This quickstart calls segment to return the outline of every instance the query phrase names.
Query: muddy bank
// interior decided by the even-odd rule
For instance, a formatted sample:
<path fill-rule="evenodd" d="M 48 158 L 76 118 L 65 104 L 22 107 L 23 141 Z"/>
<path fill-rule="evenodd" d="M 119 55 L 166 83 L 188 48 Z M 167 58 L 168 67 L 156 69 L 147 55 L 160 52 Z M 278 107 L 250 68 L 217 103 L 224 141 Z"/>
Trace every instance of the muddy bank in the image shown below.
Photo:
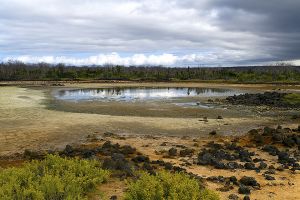
<path fill-rule="evenodd" d="M 96 133 L 107 132 L 112 132 L 120 134 L 135 135 L 151 135 L 184 136 L 207 137 L 207 133 L 216 130 L 219 135 L 239 135 L 250 129 L 275 124 L 291 124 L 298 123 L 298 119 L 291 119 L 291 113 L 284 111 L 277 112 L 276 110 L 263 111 L 264 115 L 261 115 L 261 110 L 253 110 L 243 107 L 235 106 L 222 110 L 214 109 L 210 110 L 204 109 L 196 109 L 167 106 L 159 103 L 156 108 L 165 110 L 158 116 L 149 116 L 150 113 L 156 114 L 157 110 L 153 110 L 147 105 L 130 105 L 127 109 L 131 108 L 138 113 L 146 113 L 148 116 L 133 116 L 127 115 L 129 111 L 123 106 L 107 105 L 107 114 L 81 113 L 80 109 L 92 108 L 95 106 L 94 110 L 101 109 L 93 104 L 80 106 L 71 104 L 61 109 L 66 109 L 70 106 L 77 111 L 66 111 L 47 108 L 47 102 L 49 99 L 49 92 L 54 88 L 42 87 L 29 88 L 11 87 L 1 87 L 0 90 L 0 153 L 1 155 L 10 154 L 17 152 L 22 152 L 26 149 L 62 149 L 67 143 L 79 142 L 83 140 L 87 135 Z M 110 108 L 115 106 L 123 115 L 115 115 Z M 221 118 L 217 118 L 220 114 Z"/>

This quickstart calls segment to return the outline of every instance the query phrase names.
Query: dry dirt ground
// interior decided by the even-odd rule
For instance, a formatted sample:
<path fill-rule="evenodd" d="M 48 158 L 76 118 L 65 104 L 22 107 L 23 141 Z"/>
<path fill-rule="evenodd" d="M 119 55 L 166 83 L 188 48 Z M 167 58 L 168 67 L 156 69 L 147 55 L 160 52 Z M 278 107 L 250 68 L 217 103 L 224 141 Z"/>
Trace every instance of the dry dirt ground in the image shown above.
<path fill-rule="evenodd" d="M 255 114 L 243 115 L 242 111 L 232 108 L 226 111 L 215 109 L 210 110 L 194 108 L 195 109 L 183 108 L 172 114 L 174 107 L 168 109 L 170 113 L 163 117 L 155 116 L 146 117 L 140 116 L 126 116 L 126 109 L 122 115 L 113 115 L 113 113 L 100 114 L 80 113 L 80 109 L 76 112 L 66 112 L 62 110 L 54 108 L 48 109 L 47 101 L 51 98 L 50 94 L 54 87 L 23 87 L 10 86 L 6 87 L 0 87 L 0 155 L 5 155 L 17 152 L 21 152 L 27 149 L 54 149 L 63 147 L 67 144 L 75 142 L 79 142 L 89 134 L 105 132 L 109 131 L 114 133 L 139 135 L 140 134 L 190 136 L 206 136 L 209 131 L 216 130 L 221 134 L 228 135 L 237 135 L 243 133 L 249 129 L 277 123 L 282 121 L 282 123 L 295 123 L 285 120 L 285 116 L 281 117 L 265 116 L 259 116 Z M 275 89 L 275 86 L 270 86 L 260 85 L 256 86 L 246 85 L 223 85 L 191 83 L 88 83 L 84 84 L 72 83 L 68 83 L 63 87 L 58 88 L 91 88 L 121 86 L 127 87 L 132 86 L 173 87 L 215 87 L 238 88 L 251 88 L 251 90 L 270 90 Z M 178 113 L 187 113 L 189 112 L 194 113 L 199 112 L 198 117 L 178 117 Z M 217 117 L 220 113 L 225 115 L 224 119 L 218 120 Z M 208 122 L 201 121 L 202 116 L 208 116 Z M 299 89 L 294 86 L 288 89 Z M 150 112 L 145 109 L 144 112 Z M 88 107 L 94 106 L 93 104 Z"/>
<path fill-rule="evenodd" d="M 117 137 L 109 138 L 110 141 L 122 144 L 128 144 L 135 147 L 142 153 L 149 156 L 151 160 L 160 159 L 179 165 L 181 161 L 176 158 L 166 158 L 163 154 L 159 153 L 179 144 L 194 148 L 196 152 L 209 141 L 223 142 L 232 139 L 231 135 L 240 135 L 253 128 L 281 124 L 292 128 L 298 126 L 300 120 L 294 120 L 276 115 L 239 115 L 229 114 L 223 119 L 215 119 L 219 114 L 219 110 L 214 110 L 206 123 L 200 117 L 180 117 L 176 116 L 162 117 L 123 116 L 105 114 L 96 114 L 65 111 L 54 108 L 48 109 L 49 94 L 53 87 L 32 87 L 6 86 L 0 88 L 0 155 L 10 155 L 17 152 L 21 153 L 26 149 L 42 150 L 47 149 L 61 149 L 67 144 L 78 144 L 86 141 L 87 135 L 101 135 L 105 132 L 112 132 L 123 136 L 127 139 Z M 300 198 L 300 173 L 293 173 L 289 170 L 274 174 L 276 181 L 268 181 L 260 174 L 253 171 L 239 169 L 234 171 L 224 170 L 219 170 L 205 166 L 193 165 L 185 168 L 190 172 L 203 176 L 214 176 L 218 175 L 242 177 L 244 175 L 255 177 L 261 185 L 263 189 L 251 191 L 251 199 L 279 199 L 295 200 Z M 119 86 L 127 87 L 131 86 L 188 87 L 216 87 L 248 89 L 252 91 L 261 91 L 272 90 L 281 88 L 281 91 L 299 91 L 299 86 L 284 86 L 280 87 L 267 85 L 230 85 L 190 83 L 104 83 L 91 84 L 65 83 L 65 87 L 59 87 L 54 89 L 67 88 L 91 88 Z M 107 196 L 116 195 L 121 196 L 126 188 L 124 182 L 113 180 L 100 188 Z M 252 149 L 261 157 L 267 159 L 270 164 L 276 164 L 276 158 L 256 149 Z M 224 200 L 230 194 L 237 194 L 237 188 L 229 192 L 218 192 Z M 221 185 L 207 181 L 207 187 L 211 189 L 219 189 Z M 217 130 L 218 136 L 214 137 L 207 136 L 211 130 Z M 166 142 L 166 146 L 161 146 L 161 142 Z M 231 113 L 239 113 L 239 110 L 235 110 Z"/>
<path fill-rule="evenodd" d="M 202 138 L 188 137 L 181 138 L 177 137 L 161 136 L 153 137 L 148 135 L 140 136 L 116 135 L 111 137 L 104 137 L 104 139 L 122 145 L 130 145 L 134 147 L 143 154 L 149 156 L 150 160 L 161 160 L 172 163 L 175 166 L 179 166 L 185 168 L 189 172 L 203 177 L 218 176 L 230 177 L 231 176 L 236 176 L 238 180 L 244 176 L 254 177 L 260 185 L 260 189 L 251 190 L 250 198 L 257 200 L 298 200 L 300 196 L 300 171 L 293 172 L 290 170 L 285 170 L 281 172 L 277 171 L 274 176 L 276 180 L 269 181 L 264 178 L 263 171 L 258 173 L 253 170 L 239 169 L 231 170 L 215 169 L 214 167 L 202 166 L 194 164 L 190 166 L 184 166 L 184 160 L 187 160 L 192 163 L 197 160 L 197 156 L 183 158 L 178 156 L 172 157 L 167 156 L 170 148 L 175 148 L 179 151 L 181 146 L 183 146 L 194 149 L 197 154 L 208 142 L 214 141 L 221 144 L 232 141 L 234 137 L 212 136 L 205 139 Z M 116 194 L 121 200 L 126 189 L 125 181 L 116 178 L 111 180 L 106 184 L 99 187 L 99 191 L 105 191 L 105 196 L 108 198 Z M 238 194 L 238 187 L 235 186 L 234 189 L 226 192 L 219 191 L 225 184 L 205 181 L 205 184 L 207 188 L 214 190 L 221 196 L 221 199 L 228 199 L 229 194 L 237 194 L 242 200 L 245 195 Z M 246 148 L 250 151 L 254 151 L 256 155 L 255 157 L 264 159 L 268 166 L 273 165 L 276 169 L 279 165 L 276 156 L 272 156 L 255 147 L 250 148 Z M 87 142 L 83 146 L 95 145 L 95 142 Z M 245 145 L 250 141 L 241 139 L 242 143 Z M 97 134 L 92 137 L 103 138 L 101 134 Z M 91 199 L 102 199 L 100 198 L 94 197 Z"/>

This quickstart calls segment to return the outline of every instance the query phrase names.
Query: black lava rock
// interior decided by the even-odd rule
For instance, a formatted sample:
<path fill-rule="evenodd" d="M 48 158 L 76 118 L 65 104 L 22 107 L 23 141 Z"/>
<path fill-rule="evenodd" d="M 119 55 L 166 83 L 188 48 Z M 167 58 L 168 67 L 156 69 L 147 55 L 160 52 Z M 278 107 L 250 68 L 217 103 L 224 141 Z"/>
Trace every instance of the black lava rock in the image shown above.
<path fill-rule="evenodd" d="M 266 180 L 275 180 L 275 178 L 274 177 L 267 174 L 264 175 L 264 176 Z"/>
<path fill-rule="evenodd" d="M 209 133 L 211 135 L 216 135 L 218 133 L 214 130 Z"/>
<path fill-rule="evenodd" d="M 132 161 L 137 163 L 146 162 L 150 162 L 150 161 L 149 157 L 142 155 L 138 155 L 132 159 Z"/>
<path fill-rule="evenodd" d="M 193 155 L 195 150 L 193 149 L 186 148 L 186 149 L 181 150 L 179 153 L 181 157 L 192 156 Z"/>
<path fill-rule="evenodd" d="M 244 196 L 243 200 L 250 200 L 250 198 L 247 194 L 247 196 Z"/>
<path fill-rule="evenodd" d="M 283 140 L 283 144 L 288 147 L 292 147 L 296 144 L 294 139 L 292 137 L 288 137 Z"/>
<path fill-rule="evenodd" d="M 258 168 L 260 169 L 264 169 L 267 168 L 267 164 L 265 162 L 261 161 L 259 164 Z"/>
<path fill-rule="evenodd" d="M 238 200 L 240 198 L 235 194 L 230 194 L 228 197 L 229 200 Z"/>
<path fill-rule="evenodd" d="M 175 148 L 170 148 L 168 152 L 169 156 L 176 156 L 177 154 L 177 149 Z"/>
<path fill-rule="evenodd" d="M 244 185 L 240 185 L 239 190 L 238 188 L 238 193 L 241 194 L 250 194 L 250 188 Z"/>
<path fill-rule="evenodd" d="M 243 185 L 248 186 L 259 186 L 258 182 L 256 181 L 254 177 L 251 177 L 243 176 L 240 180 L 239 182 Z"/>
<path fill-rule="evenodd" d="M 255 164 L 251 162 L 248 162 L 244 164 L 245 169 L 251 170 L 255 170 L 256 169 Z"/>

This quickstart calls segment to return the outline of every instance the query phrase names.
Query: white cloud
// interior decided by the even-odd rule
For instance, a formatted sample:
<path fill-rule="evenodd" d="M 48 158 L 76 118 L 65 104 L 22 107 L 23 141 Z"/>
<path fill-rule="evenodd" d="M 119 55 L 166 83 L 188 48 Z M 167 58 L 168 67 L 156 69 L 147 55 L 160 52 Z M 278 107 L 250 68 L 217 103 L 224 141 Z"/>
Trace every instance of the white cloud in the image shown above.
<path fill-rule="evenodd" d="M 148 55 L 142 54 L 134 54 L 131 56 L 122 56 L 117 53 L 104 54 L 100 54 L 83 58 L 70 57 L 64 56 L 34 56 L 26 55 L 11 57 L 7 57 L 3 58 L 3 62 L 12 61 L 20 61 L 26 63 L 39 63 L 43 62 L 53 64 L 64 63 L 70 65 L 82 66 L 83 65 L 104 65 L 108 64 L 117 65 L 123 65 L 128 66 L 132 65 L 136 66 L 147 65 L 156 66 L 160 65 L 167 66 L 176 66 L 199 65 L 222 65 L 226 66 L 232 63 L 232 57 L 235 62 L 241 62 L 245 59 L 255 59 L 259 58 L 259 51 L 255 54 L 248 54 L 248 52 L 245 52 L 229 50 L 228 51 L 214 52 L 207 52 L 200 54 L 192 54 L 180 55 L 180 56 L 173 54 Z"/>
<path fill-rule="evenodd" d="M 39 63 L 43 62 L 53 64 L 64 63 L 70 65 L 78 65 L 76 66 L 85 65 L 103 65 L 108 64 L 119 65 L 123 65 L 127 66 L 132 65 L 138 66 L 143 65 L 162 65 L 167 66 L 174 65 L 180 58 L 172 54 L 150 55 L 139 54 L 135 54 L 132 56 L 126 57 L 122 57 L 117 53 L 113 53 L 109 54 L 100 54 L 95 56 L 91 56 L 84 58 L 80 58 L 61 56 L 32 56 L 26 55 L 14 57 L 6 57 L 2 60 L 5 62 L 10 61 L 20 61 L 26 63 Z"/>
<path fill-rule="evenodd" d="M 297 1 L 291 0 L 283 1 L 273 0 L 277 3 L 254 0 L 250 3 L 246 1 L 242 3 L 238 0 L 223 1 L 217 0 L 154 0 L 150 1 L 144 0 L 46 0 L 0 0 L 0 58 L 11 57 L 18 57 L 24 60 L 46 60 L 52 63 L 60 61 L 66 61 L 72 63 L 80 63 L 86 61 L 93 63 L 112 62 L 137 65 L 148 63 L 170 65 L 181 62 L 226 63 L 237 64 L 242 63 L 246 64 L 262 61 L 294 59 L 299 59 L 299 27 L 295 25 L 300 16 L 297 7 Z M 79 59 L 83 55 L 96 55 L 99 51 L 103 54 L 87 58 Z M 125 54 L 130 56 L 126 57 L 120 56 Z M 37 55 L 35 56 L 20 56 L 22 55 Z M 58 56 L 43 56 L 45 55 L 60 55 Z M 284 34 L 281 30 L 288 30 Z M 117 52 L 121 55 L 110 53 Z"/>

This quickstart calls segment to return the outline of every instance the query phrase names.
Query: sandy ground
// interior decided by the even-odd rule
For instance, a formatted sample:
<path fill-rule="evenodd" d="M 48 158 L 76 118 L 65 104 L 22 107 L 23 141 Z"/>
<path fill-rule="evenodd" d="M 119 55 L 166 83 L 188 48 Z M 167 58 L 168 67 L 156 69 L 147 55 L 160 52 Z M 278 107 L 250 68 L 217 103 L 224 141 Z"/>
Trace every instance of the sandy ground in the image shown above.
<path fill-rule="evenodd" d="M 298 126 L 299 121 L 285 119 L 273 113 L 269 115 L 244 115 L 235 110 L 224 115 L 224 119 L 219 120 L 214 117 L 221 113 L 217 110 L 213 110 L 207 122 L 201 121 L 200 115 L 189 117 L 184 116 L 178 118 L 174 113 L 164 117 L 150 116 L 128 116 L 125 111 L 123 116 L 111 114 L 96 114 L 66 111 L 55 107 L 48 109 L 50 87 L 39 87 L 29 88 L 13 86 L 0 87 L 0 155 L 10 155 L 17 152 L 22 152 L 26 149 L 42 150 L 47 149 L 62 149 L 66 144 L 79 143 L 86 141 L 87 135 L 100 134 L 110 132 L 125 135 L 126 140 L 117 138 L 109 138 L 111 141 L 134 146 L 141 152 L 147 155 L 152 159 L 162 159 L 179 165 L 181 161 L 175 158 L 166 158 L 158 152 L 165 151 L 177 144 L 193 147 L 198 151 L 206 141 L 225 141 L 231 139 L 225 135 L 239 135 L 246 132 L 250 129 L 264 126 L 281 124 L 292 128 Z M 252 191 L 251 199 L 257 199 L 294 200 L 299 199 L 300 191 L 300 175 L 292 173 L 288 170 L 275 175 L 276 181 L 266 181 L 262 175 L 252 171 L 240 170 L 232 171 L 215 169 L 202 166 L 193 165 L 185 169 L 201 176 L 210 176 L 217 175 L 242 177 L 243 175 L 254 176 L 262 186 L 261 190 Z M 284 91 L 294 91 L 299 92 L 299 86 L 257 85 L 228 85 L 201 83 L 118 83 L 117 85 L 126 87 L 132 86 L 179 87 L 216 87 L 249 89 L 253 91 L 277 90 Z M 111 180 L 107 185 L 101 186 L 101 190 L 106 192 L 108 196 L 117 194 L 121 197 L 126 185 L 116 180 Z M 65 88 L 86 88 L 109 87 L 116 85 L 112 83 L 96 83 L 74 84 L 66 83 Z M 257 151 L 258 156 L 267 158 L 270 164 L 276 164 L 276 159 L 267 155 L 263 152 Z M 231 192 L 218 192 L 224 200 L 230 194 L 237 194 L 237 186 Z M 215 183 L 207 182 L 207 187 L 211 189 L 217 189 L 222 186 Z M 209 137 L 207 133 L 212 130 L 217 130 L 219 137 Z M 167 142 L 167 146 L 161 146 L 161 142 Z M 178 113 L 188 111 L 179 109 Z M 209 116 L 209 112 L 202 115 Z M 188 112 L 195 112 L 193 109 Z M 185 138 L 182 136 L 190 136 Z"/>
<path fill-rule="evenodd" d="M 263 175 L 263 171 L 259 173 L 252 170 L 239 169 L 235 170 L 226 170 L 216 169 L 212 167 L 195 165 L 189 166 L 190 167 L 181 166 L 188 171 L 203 177 L 216 176 L 222 176 L 226 177 L 235 176 L 239 179 L 244 176 L 250 176 L 255 178 L 262 187 L 258 190 L 251 190 L 250 198 L 257 200 L 298 200 L 300 196 L 300 172 L 293 173 L 289 169 L 282 172 L 277 172 L 273 176 L 277 179 L 273 181 L 266 180 Z M 182 158 L 176 156 L 171 158 L 167 156 L 167 151 L 174 146 L 178 151 L 182 148 L 176 147 L 176 145 L 183 145 L 187 147 L 195 149 L 196 154 L 206 144 L 211 141 L 219 143 L 230 142 L 232 137 L 212 137 L 204 139 L 203 138 L 187 137 L 183 138 L 175 137 L 160 136 L 156 137 L 142 136 L 135 137 L 131 136 L 124 136 L 120 137 L 110 137 L 105 139 L 121 145 L 130 145 L 137 148 L 138 151 L 147 156 L 152 160 L 163 160 L 178 166 L 183 163 L 182 159 L 188 160 L 192 162 L 196 160 L 196 155 L 191 158 L 188 157 Z M 99 187 L 99 190 L 104 191 L 108 199 L 111 195 L 116 195 L 122 199 L 124 191 L 126 190 L 126 186 L 125 182 L 118 179 L 112 179 L 106 184 Z M 239 195 L 237 186 L 232 190 L 225 192 L 218 191 L 218 189 L 222 188 L 225 184 L 206 181 L 205 183 L 207 188 L 214 190 L 220 195 L 222 199 L 226 200 L 230 194 L 237 194 L 242 200 L 245 195 Z M 256 153 L 256 157 L 265 159 L 268 166 L 273 165 L 276 167 L 279 166 L 277 162 L 277 157 L 268 155 L 268 154 L 256 148 L 247 148 Z M 102 199 L 93 197 L 92 199 Z M 161 146 L 162 142 L 166 145 Z"/>
<path fill-rule="evenodd" d="M 221 88 L 245 88 L 259 90 L 277 90 L 279 89 L 285 91 L 294 91 L 299 92 L 300 88 L 300 84 L 240 84 L 236 83 L 208 82 L 195 82 L 191 81 L 183 82 L 184 81 L 178 82 L 143 82 L 121 81 L 100 81 L 102 80 L 96 81 L 97 80 L 93 81 L 20 81 L 0 82 L 0 86 L 25 86 L 34 85 L 38 86 L 42 85 L 47 86 L 54 84 L 60 83 L 68 87 L 94 88 L 101 87 L 109 87 L 117 85 L 126 87 L 143 86 L 148 87 L 146 86 L 167 87 L 200 87 Z"/>
<path fill-rule="evenodd" d="M 182 136 L 188 135 L 193 136 L 207 136 L 207 133 L 213 130 L 217 130 L 219 134 L 230 135 L 237 135 L 250 129 L 270 124 L 277 124 L 272 117 L 260 117 L 236 116 L 230 115 L 221 120 L 215 119 L 219 112 L 213 113 L 214 117 L 205 122 L 201 121 L 202 118 L 194 117 L 195 118 L 177 117 L 152 117 L 130 116 L 125 115 L 121 116 L 60 111 L 54 109 L 48 110 L 45 103 L 49 95 L 49 87 L 43 88 L 38 87 L 33 89 L 21 87 L 11 87 L 0 87 L 0 155 L 6 155 L 18 152 L 22 152 L 26 149 L 52 149 L 61 148 L 70 143 L 79 142 L 88 135 L 95 133 L 111 132 L 125 134 L 173 135 Z M 112 83 L 93 84 L 88 83 L 86 84 L 70 84 L 65 87 L 101 87 L 112 86 Z M 178 83 L 171 84 L 169 83 L 145 83 L 142 85 L 163 86 L 179 86 Z M 195 87 L 201 85 L 192 83 L 184 83 L 180 86 L 191 86 Z M 133 85 L 137 86 L 139 83 L 126 83 L 125 86 Z M 187 112 L 187 110 L 181 110 L 178 112 Z"/>

